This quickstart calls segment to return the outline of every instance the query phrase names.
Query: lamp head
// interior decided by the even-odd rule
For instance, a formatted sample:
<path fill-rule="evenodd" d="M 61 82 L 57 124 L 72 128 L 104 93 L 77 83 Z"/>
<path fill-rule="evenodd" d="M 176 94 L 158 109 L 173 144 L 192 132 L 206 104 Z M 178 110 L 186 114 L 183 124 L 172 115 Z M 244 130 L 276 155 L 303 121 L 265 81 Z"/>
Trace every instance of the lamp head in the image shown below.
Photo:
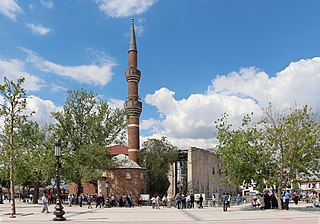
<path fill-rule="evenodd" d="M 60 141 L 55 141 L 54 145 L 55 143 L 55 156 L 61 157 L 61 145 Z"/>

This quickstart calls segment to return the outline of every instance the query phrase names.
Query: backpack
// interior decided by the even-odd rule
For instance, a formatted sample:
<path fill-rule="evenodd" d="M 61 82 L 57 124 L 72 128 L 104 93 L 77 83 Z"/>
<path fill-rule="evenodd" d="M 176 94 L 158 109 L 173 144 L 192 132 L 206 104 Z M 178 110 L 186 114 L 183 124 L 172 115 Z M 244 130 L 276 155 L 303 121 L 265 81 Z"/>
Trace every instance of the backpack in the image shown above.
<path fill-rule="evenodd" d="M 224 198 L 224 199 L 223 203 L 226 204 L 228 203 L 229 196 L 227 194 Z"/>

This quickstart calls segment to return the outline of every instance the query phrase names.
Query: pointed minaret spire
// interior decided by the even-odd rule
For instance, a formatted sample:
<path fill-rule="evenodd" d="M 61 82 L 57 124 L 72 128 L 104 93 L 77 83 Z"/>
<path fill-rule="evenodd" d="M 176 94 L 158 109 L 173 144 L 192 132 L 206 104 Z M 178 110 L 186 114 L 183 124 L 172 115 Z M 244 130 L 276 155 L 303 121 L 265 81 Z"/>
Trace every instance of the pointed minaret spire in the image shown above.
<path fill-rule="evenodd" d="M 132 51 L 136 51 L 137 53 L 136 39 L 135 35 L 134 22 L 134 17 L 132 17 L 132 27 L 131 32 L 130 43 L 130 47 L 128 52 Z"/>

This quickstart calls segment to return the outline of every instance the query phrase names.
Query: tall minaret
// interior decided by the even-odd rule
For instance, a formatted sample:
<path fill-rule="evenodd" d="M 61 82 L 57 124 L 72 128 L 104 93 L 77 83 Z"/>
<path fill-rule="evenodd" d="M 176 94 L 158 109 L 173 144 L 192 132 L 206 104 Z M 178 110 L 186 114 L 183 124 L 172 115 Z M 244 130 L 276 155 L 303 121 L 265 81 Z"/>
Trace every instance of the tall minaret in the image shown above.
<path fill-rule="evenodd" d="M 137 56 L 138 52 L 137 51 L 135 34 L 134 25 L 134 20 L 132 17 L 132 27 L 130 41 L 130 47 L 128 53 L 128 68 L 125 73 L 128 84 L 128 96 L 127 100 L 124 104 L 124 108 L 128 116 L 128 149 L 129 159 L 133 161 L 137 162 L 137 154 L 140 149 L 139 130 L 139 120 L 142 109 L 142 104 L 139 100 L 138 89 L 138 84 L 140 80 L 141 73 L 137 67 Z"/>

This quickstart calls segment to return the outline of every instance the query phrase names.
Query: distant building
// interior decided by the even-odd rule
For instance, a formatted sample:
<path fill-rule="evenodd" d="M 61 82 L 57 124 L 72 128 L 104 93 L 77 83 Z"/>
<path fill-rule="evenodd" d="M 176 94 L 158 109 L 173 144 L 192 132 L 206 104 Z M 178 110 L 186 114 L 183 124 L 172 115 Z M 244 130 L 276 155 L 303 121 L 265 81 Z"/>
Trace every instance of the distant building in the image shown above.
<path fill-rule="evenodd" d="M 218 199 L 224 193 L 228 193 L 235 196 L 238 192 L 238 188 L 222 182 L 222 180 L 226 175 L 221 172 L 221 162 L 219 156 L 212 150 L 208 150 L 192 147 L 187 150 L 180 150 L 179 155 L 179 160 L 172 164 L 171 169 L 169 175 L 169 179 L 170 185 L 167 193 L 169 197 L 173 197 L 179 192 L 183 194 L 185 193 L 196 194 L 204 194 L 205 198 L 211 198 L 212 194 L 215 194 Z"/>
<path fill-rule="evenodd" d="M 320 192 L 320 178 L 314 178 L 312 179 L 302 180 L 298 180 L 300 190 L 305 192 L 308 191 L 313 191 Z"/>

